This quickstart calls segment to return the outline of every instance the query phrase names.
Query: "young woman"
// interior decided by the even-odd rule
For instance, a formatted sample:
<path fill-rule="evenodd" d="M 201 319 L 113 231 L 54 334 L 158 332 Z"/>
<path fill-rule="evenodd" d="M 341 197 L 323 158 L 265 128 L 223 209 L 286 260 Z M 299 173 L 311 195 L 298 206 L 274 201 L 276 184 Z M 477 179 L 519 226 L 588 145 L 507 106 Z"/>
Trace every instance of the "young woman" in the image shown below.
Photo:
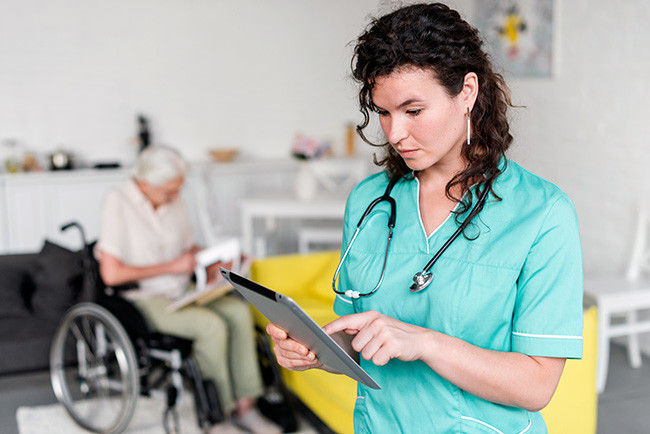
<path fill-rule="evenodd" d="M 510 102 L 504 80 L 494 72 L 477 33 L 458 13 L 441 4 L 422 4 L 405 7 L 378 19 L 360 36 L 355 52 L 353 72 L 361 87 L 359 98 L 365 121 L 357 128 L 363 137 L 372 112 L 377 113 L 386 140 L 382 164 L 386 170 L 363 181 L 350 195 L 346 210 L 342 258 L 334 309 L 341 317 L 324 327 L 327 333 L 342 331 L 355 336 L 351 345 L 362 355 L 362 367 L 381 385 L 380 391 L 359 385 L 354 417 L 355 432 L 547 432 L 539 411 L 551 400 L 567 358 L 582 357 L 582 265 L 577 220 L 572 202 L 559 188 L 506 159 L 505 154 L 512 140 L 506 115 Z M 273 325 L 268 325 L 279 364 L 290 369 L 324 368 L 313 353 Z M 391 213 L 396 218 L 391 241 L 387 243 Z M 371 201 L 383 197 L 363 218 Z"/>

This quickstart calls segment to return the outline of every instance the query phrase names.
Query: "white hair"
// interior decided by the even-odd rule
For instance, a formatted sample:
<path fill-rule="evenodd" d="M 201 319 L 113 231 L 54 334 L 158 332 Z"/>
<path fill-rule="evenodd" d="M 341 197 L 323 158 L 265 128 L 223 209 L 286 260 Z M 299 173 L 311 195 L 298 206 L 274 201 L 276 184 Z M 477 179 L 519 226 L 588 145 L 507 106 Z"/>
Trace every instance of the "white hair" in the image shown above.
<path fill-rule="evenodd" d="M 162 145 L 155 145 L 147 148 L 141 152 L 135 165 L 133 172 L 133 176 L 137 181 L 144 182 L 153 186 L 160 186 L 185 175 L 186 170 L 185 163 L 180 153 L 176 150 L 170 147 Z"/>

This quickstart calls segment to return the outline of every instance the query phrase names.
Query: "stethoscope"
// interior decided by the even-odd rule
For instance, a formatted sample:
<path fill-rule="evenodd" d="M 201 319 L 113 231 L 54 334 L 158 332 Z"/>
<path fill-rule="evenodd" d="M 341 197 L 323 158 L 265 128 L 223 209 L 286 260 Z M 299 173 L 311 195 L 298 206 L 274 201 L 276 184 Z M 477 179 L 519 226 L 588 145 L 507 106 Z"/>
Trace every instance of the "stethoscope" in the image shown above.
<path fill-rule="evenodd" d="M 332 282 L 332 287 L 335 293 L 355 299 L 372 295 L 378 290 L 382 283 L 384 278 L 390 244 L 392 239 L 396 216 L 396 202 L 390 195 L 393 188 L 402 176 L 395 176 L 390 181 L 383 195 L 377 198 L 370 203 L 363 214 L 358 223 L 355 231 L 336 269 Z M 364 221 L 376 205 L 385 201 L 390 205 L 390 212 L 388 222 L 388 236 L 381 273 L 378 283 L 370 292 L 362 293 L 353 290 L 339 291 L 336 287 L 336 281 L 339 275 L 341 267 L 348 255 L 355 240 L 359 233 Z M 430 271 L 433 266 L 439 258 L 453 242 L 463 231 L 475 216 L 482 210 L 488 194 L 490 190 L 489 183 L 485 183 L 485 187 L 476 204 L 468 216 L 459 227 L 430 260 L 421 271 L 415 274 L 413 278 L 413 283 L 408 290 L 413 293 L 417 293 L 423 290 L 429 286 L 433 279 L 433 275 Z"/>

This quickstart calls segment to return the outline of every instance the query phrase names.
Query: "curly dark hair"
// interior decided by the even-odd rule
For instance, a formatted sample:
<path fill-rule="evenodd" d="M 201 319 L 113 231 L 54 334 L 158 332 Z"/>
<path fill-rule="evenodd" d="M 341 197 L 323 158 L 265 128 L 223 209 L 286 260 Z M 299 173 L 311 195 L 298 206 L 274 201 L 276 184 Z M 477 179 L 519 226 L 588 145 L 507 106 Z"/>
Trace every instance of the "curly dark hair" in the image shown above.
<path fill-rule="evenodd" d="M 471 145 L 462 147 L 462 156 L 468 164 L 464 170 L 453 177 L 446 186 L 446 194 L 450 199 L 460 202 L 461 198 L 454 197 L 450 191 L 456 186 L 460 186 L 462 196 L 476 181 L 481 181 L 479 190 L 492 189 L 492 183 L 499 174 L 499 161 L 512 142 L 506 111 L 512 105 L 508 89 L 502 76 L 494 71 L 489 57 L 482 49 L 483 43 L 477 30 L 461 18 L 458 12 L 443 4 L 433 3 L 407 6 L 374 20 L 358 39 L 352 60 L 353 77 L 361 84 L 359 95 L 360 110 L 363 115 L 363 122 L 357 126 L 357 132 L 366 143 L 384 148 L 385 154 L 378 160 L 375 155 L 375 164 L 384 166 L 391 176 L 400 176 L 412 172 L 404 161 L 388 142 L 381 144 L 372 143 L 363 133 L 370 120 L 370 112 L 378 110 L 372 100 L 372 91 L 378 77 L 383 77 L 408 66 L 429 69 L 451 97 L 458 95 L 463 88 L 465 75 L 473 71 L 478 76 L 479 90 L 471 115 Z M 464 213 L 472 204 L 472 195 L 468 195 L 457 211 L 457 217 Z"/>

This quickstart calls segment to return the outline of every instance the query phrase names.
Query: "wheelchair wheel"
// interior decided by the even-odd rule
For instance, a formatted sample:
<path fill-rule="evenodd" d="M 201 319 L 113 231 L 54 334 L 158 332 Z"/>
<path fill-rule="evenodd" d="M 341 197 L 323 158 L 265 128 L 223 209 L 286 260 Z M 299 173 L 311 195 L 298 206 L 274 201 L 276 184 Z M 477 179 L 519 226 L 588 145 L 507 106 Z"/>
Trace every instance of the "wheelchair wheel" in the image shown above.
<path fill-rule="evenodd" d="M 120 433 L 126 429 L 134 413 L 140 387 L 138 365 L 134 348 L 124 328 L 110 312 L 97 304 L 89 303 L 82 303 L 75 306 L 66 313 L 56 332 L 50 352 L 50 371 L 52 387 L 57 398 L 64 406 L 75 422 L 85 429 L 99 433 Z"/>

